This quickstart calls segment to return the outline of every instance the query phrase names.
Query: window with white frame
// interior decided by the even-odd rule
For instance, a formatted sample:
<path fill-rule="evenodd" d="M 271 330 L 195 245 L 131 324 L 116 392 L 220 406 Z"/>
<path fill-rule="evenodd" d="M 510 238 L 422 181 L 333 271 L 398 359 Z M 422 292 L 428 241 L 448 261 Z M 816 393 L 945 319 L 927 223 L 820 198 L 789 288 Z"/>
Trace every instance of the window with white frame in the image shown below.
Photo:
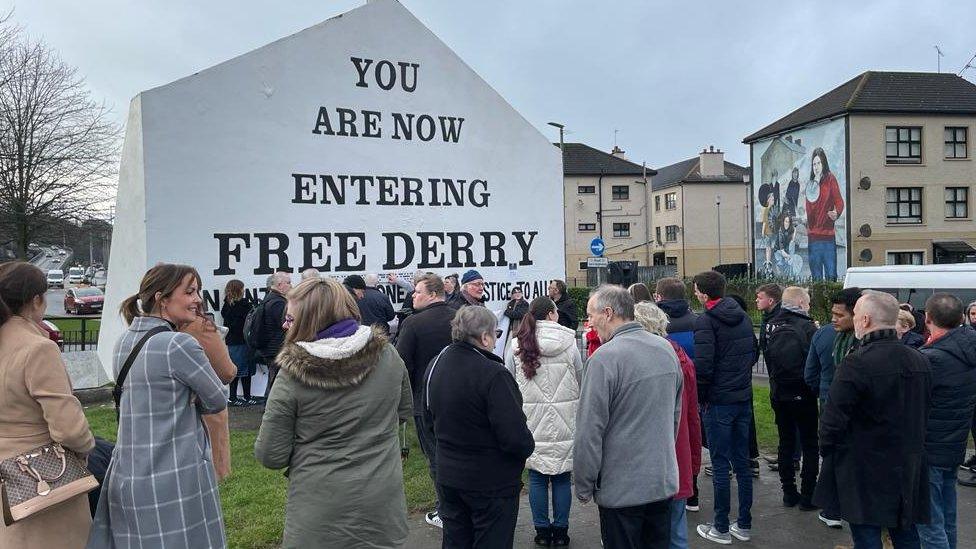
<path fill-rule="evenodd" d="M 613 223 L 612 228 L 614 237 L 630 237 L 630 223 Z"/>
<path fill-rule="evenodd" d="M 578 232 L 591 232 L 596 231 L 596 223 L 578 223 Z"/>
<path fill-rule="evenodd" d="M 678 225 L 668 225 L 665 230 L 666 240 L 669 242 L 673 242 L 677 241 L 678 229 Z"/>
<path fill-rule="evenodd" d="M 665 195 L 665 206 L 667 210 L 671 210 L 676 209 L 677 199 L 676 200 L 677 192 L 672 192 Z"/>
<path fill-rule="evenodd" d="M 612 200 L 629 200 L 629 185 L 613 185 L 612 188 Z"/>
<path fill-rule="evenodd" d="M 578 185 L 578 194 L 595 194 L 596 190 L 596 187 L 592 185 Z"/>

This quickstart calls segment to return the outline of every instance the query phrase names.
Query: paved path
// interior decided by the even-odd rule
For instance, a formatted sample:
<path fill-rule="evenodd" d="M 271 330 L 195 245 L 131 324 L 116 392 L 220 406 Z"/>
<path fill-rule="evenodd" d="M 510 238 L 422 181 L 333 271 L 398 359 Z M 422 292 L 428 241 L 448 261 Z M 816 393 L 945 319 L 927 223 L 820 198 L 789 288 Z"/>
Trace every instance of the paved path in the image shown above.
<path fill-rule="evenodd" d="M 752 542 L 733 541 L 733 545 L 758 549 L 833 549 L 837 547 L 851 548 L 849 529 L 837 530 L 827 528 L 817 518 L 817 512 L 802 512 L 795 508 L 787 509 L 782 506 L 778 474 L 764 467 L 755 487 Z M 570 521 L 571 547 L 591 549 L 600 547 L 599 523 L 597 509 L 592 503 L 583 507 L 574 500 Z M 959 487 L 959 500 L 958 513 L 960 520 L 958 547 L 976 547 L 976 522 L 970 520 L 976 512 L 976 488 Z M 711 482 L 705 479 L 702 486 L 702 512 L 689 513 L 689 547 L 696 549 L 720 547 L 699 537 L 694 530 L 696 525 L 711 519 Z M 410 534 L 407 548 L 440 548 L 440 530 L 426 524 L 422 515 L 410 516 Z M 536 548 L 533 542 L 534 533 L 527 495 L 523 494 L 520 506 L 520 514 L 516 532 L 515 548 L 522 549 Z"/>

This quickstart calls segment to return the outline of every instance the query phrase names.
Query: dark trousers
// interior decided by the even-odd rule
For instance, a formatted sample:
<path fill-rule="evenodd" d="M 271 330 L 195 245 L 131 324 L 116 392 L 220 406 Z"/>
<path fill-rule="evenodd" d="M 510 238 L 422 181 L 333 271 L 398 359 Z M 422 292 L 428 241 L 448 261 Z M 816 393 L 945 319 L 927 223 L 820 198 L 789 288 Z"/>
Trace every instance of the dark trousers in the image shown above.
<path fill-rule="evenodd" d="M 772 404 L 779 437 L 778 452 L 778 469 L 784 493 L 796 492 L 794 461 L 798 430 L 802 449 L 801 487 L 799 492 L 805 496 L 812 497 L 816 484 L 819 466 L 818 433 L 818 413 L 816 401 L 810 399 L 802 400 L 780 401 L 773 400 Z"/>
<path fill-rule="evenodd" d="M 443 522 L 442 549 L 490 549 L 511 548 L 514 543 L 514 532 L 517 520 L 520 486 L 494 491 L 475 491 L 463 490 L 441 485 L 438 490 L 441 497 L 439 515 Z"/>
<path fill-rule="evenodd" d="M 881 534 L 882 528 L 877 526 L 850 524 L 851 534 L 854 545 L 854 549 L 883 549 Z M 887 528 L 893 544 L 894 549 L 918 549 L 921 547 L 918 535 L 914 526 L 908 528 L 900 529 Z"/>
<path fill-rule="evenodd" d="M 419 445 L 422 452 L 428 461 L 429 469 L 429 474 L 435 489 L 435 493 L 438 499 L 435 503 L 435 512 L 439 509 L 440 501 L 439 487 L 436 477 L 436 457 L 435 453 L 436 445 L 436 441 L 432 439 L 432 432 L 425 428 L 422 415 L 414 415 L 415 424 Z"/>
<path fill-rule="evenodd" d="M 664 500 L 636 506 L 619 508 L 599 507 L 601 538 L 606 549 L 666 549 L 670 546 L 671 508 L 671 498 Z"/>
<path fill-rule="evenodd" d="M 703 419 L 703 424 L 708 433 L 710 444 L 709 449 L 713 470 L 713 484 L 714 526 L 720 532 L 727 532 L 729 528 L 729 515 L 731 504 L 730 465 L 734 470 L 737 478 L 738 500 L 738 523 L 740 527 L 748 529 L 752 528 L 753 478 L 748 453 L 749 426 L 752 415 L 752 403 L 745 403 L 722 405 L 710 404 Z"/>
<path fill-rule="evenodd" d="M 267 366 L 268 370 L 268 380 L 265 393 L 265 399 L 267 399 L 269 395 L 280 368 L 276 364 L 268 362 Z"/>
<path fill-rule="evenodd" d="M 840 520 L 840 509 L 824 507 L 822 510 L 821 514 L 826 517 L 832 519 Z M 826 399 L 820 399 L 819 402 L 820 411 L 824 410 Z"/>

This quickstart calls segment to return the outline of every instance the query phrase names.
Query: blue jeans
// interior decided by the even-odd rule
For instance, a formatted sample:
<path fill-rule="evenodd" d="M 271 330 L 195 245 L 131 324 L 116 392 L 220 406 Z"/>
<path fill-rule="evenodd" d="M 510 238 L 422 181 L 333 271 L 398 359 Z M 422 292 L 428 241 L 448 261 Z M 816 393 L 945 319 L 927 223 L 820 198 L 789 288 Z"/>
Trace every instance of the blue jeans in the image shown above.
<path fill-rule="evenodd" d="M 567 528 L 572 497 L 571 492 L 571 472 L 554 475 L 548 475 L 529 469 L 528 473 L 529 485 L 529 500 L 534 526 L 541 528 L 555 527 L 560 528 Z M 552 499 L 553 521 L 549 522 L 549 486 L 550 482 L 552 486 Z"/>
<path fill-rule="evenodd" d="M 738 490 L 738 525 L 743 528 L 751 528 L 751 509 L 753 501 L 753 479 L 749 455 L 749 433 L 752 415 L 752 406 L 750 401 L 737 404 L 708 404 L 705 413 L 705 426 L 709 443 L 709 451 L 713 469 L 714 511 L 713 524 L 718 531 L 723 533 L 728 532 L 731 493 L 730 480 L 730 463 L 736 474 Z"/>
<path fill-rule="evenodd" d="M 854 545 L 854 549 L 883 549 L 881 538 L 881 534 L 882 528 L 878 526 L 850 524 L 851 534 Z M 887 528 L 893 544 L 894 549 L 920 549 L 919 537 L 914 526 L 906 529 L 897 529 Z"/>
<path fill-rule="evenodd" d="M 811 272 L 811 276 L 813 280 L 836 280 L 837 276 L 836 259 L 836 243 L 832 240 L 824 241 L 810 241 L 808 245 L 809 261 Z"/>
<path fill-rule="evenodd" d="M 671 502 L 671 513 L 670 518 L 671 522 L 670 541 L 669 549 L 688 549 L 687 530 L 687 522 L 686 499 L 673 499 Z"/>
<path fill-rule="evenodd" d="M 919 537 L 926 549 L 957 549 L 957 512 L 956 489 L 957 473 L 956 468 L 946 468 L 929 466 L 930 507 L 931 519 L 929 524 L 920 524 L 916 525 Z"/>

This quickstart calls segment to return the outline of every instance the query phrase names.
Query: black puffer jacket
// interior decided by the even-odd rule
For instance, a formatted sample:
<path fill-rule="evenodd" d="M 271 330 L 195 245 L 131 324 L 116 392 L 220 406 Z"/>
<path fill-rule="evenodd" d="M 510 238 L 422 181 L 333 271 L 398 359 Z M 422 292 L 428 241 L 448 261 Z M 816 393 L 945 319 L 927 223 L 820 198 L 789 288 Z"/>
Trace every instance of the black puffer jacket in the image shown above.
<path fill-rule="evenodd" d="M 271 290 L 266 295 L 263 301 L 264 305 L 263 321 L 260 333 L 261 348 L 255 350 L 258 360 L 265 364 L 273 362 L 281 347 L 285 336 L 283 325 L 287 303 L 285 298 L 279 291 Z"/>
<path fill-rule="evenodd" d="M 579 325 L 577 308 L 575 302 L 569 294 L 563 294 L 556 303 L 558 315 L 557 323 L 573 330 L 577 330 Z"/>
<path fill-rule="evenodd" d="M 695 332 L 695 363 L 700 403 L 731 404 L 751 402 L 752 396 L 751 376 L 752 366 L 756 362 L 757 344 L 753 332 L 751 320 L 732 298 L 724 298 L 697 318 Z"/>
<path fill-rule="evenodd" d="M 930 362 L 932 373 L 932 388 L 931 407 L 928 418 L 925 446 L 930 465 L 939 467 L 954 468 L 963 462 L 976 401 L 976 332 L 966 327 L 960 327 L 950 331 L 944 336 L 921 348 L 921 352 Z"/>
<path fill-rule="evenodd" d="M 770 384 L 770 394 L 773 401 L 813 400 L 816 395 L 807 385 L 804 379 L 804 370 L 811 345 L 812 338 L 817 329 L 809 316 L 777 306 L 774 316 L 766 319 L 760 340 L 766 343 L 759 343 L 764 353 Z"/>

